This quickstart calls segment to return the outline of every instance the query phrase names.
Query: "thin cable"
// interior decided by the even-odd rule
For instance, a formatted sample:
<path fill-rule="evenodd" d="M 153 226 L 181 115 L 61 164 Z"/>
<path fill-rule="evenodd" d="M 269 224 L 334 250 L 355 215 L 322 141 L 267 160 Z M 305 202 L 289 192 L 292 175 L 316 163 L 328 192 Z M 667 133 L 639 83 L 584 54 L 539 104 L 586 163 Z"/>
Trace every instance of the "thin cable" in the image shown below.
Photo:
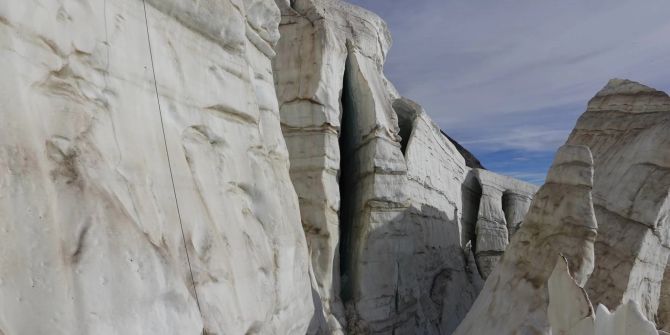
<path fill-rule="evenodd" d="M 102 101 L 108 116 L 112 129 L 113 138 L 116 148 L 117 153 L 117 157 L 116 166 L 120 164 L 122 158 L 122 154 L 120 145 L 118 139 L 116 125 L 112 116 L 111 108 L 111 104 L 107 97 L 107 93 L 109 89 L 109 77 L 111 60 L 110 51 L 111 47 L 109 39 L 108 27 L 107 10 L 107 0 L 103 0 L 103 12 L 105 37 L 106 55 L 107 57 L 105 70 L 104 75 L 104 87 L 102 93 Z"/>
<path fill-rule="evenodd" d="M 189 254 L 186 241 L 182 220 L 175 184 L 170 155 L 168 148 L 164 123 L 163 116 L 157 84 L 155 69 L 150 36 L 148 25 L 148 22 L 146 6 L 146 0 L 143 0 L 143 4 L 145 23 L 150 56 L 156 96 L 163 138 L 165 146 L 165 151 L 167 158 L 169 170 L 176 207 L 184 245 L 188 265 L 196 301 L 199 312 L 202 319 L 202 311 L 198 296 L 194 277 Z M 203 334 L 207 334 L 206 333 L 203 328 Z"/>

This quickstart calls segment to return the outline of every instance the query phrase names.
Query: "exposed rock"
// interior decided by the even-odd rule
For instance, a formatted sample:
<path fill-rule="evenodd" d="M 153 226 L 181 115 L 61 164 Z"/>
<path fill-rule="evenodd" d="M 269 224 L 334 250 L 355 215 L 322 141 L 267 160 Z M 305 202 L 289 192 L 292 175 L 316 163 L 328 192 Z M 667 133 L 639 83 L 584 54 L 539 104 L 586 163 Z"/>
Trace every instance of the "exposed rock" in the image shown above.
<path fill-rule="evenodd" d="M 280 14 L 272 0 L 149 1 L 146 7 L 155 65 L 151 63 L 142 0 L 98 1 L 4 1 L 0 6 L 0 45 L 3 74 L 0 84 L 0 171 L 0 334 L 201 334 L 203 327 L 209 334 L 304 334 L 312 315 L 307 248 L 299 222 L 298 201 L 289 177 L 287 152 L 281 131 L 270 60 Z M 167 143 L 163 139 L 153 75 L 154 66 Z M 174 173 L 176 195 L 183 220 L 183 237 L 168 165 Z M 188 265 L 193 268 L 194 290 Z"/>
<path fill-rule="evenodd" d="M 614 79 L 589 102 L 587 112 L 580 118 L 567 143 L 590 146 L 595 162 L 595 175 L 593 193 L 596 215 L 601 226 L 595 249 L 597 262 L 592 278 L 587 284 L 586 289 L 594 303 L 601 303 L 611 308 L 630 300 L 637 302 L 646 316 L 653 321 L 658 310 L 661 286 L 670 248 L 670 97 L 664 93 L 631 81 Z"/>
<path fill-rule="evenodd" d="M 464 158 L 467 166 L 473 169 L 486 169 L 482 164 L 477 157 L 464 147 L 454 139 L 447 134 L 446 132 L 442 131 L 442 134 L 449 139 L 459 152 Z"/>
<path fill-rule="evenodd" d="M 568 260 L 572 274 L 579 283 L 584 284 L 593 268 L 593 246 L 597 228 L 591 196 L 591 186 L 593 175 L 592 159 L 588 147 L 578 146 L 563 146 L 558 152 L 545 183 L 535 196 L 522 226 L 513 237 L 507 250 L 497 266 L 488 278 L 482 291 L 464 320 L 454 334 L 548 334 L 549 328 L 547 313 L 548 300 L 546 283 L 555 266 L 558 255 L 564 255 Z"/>

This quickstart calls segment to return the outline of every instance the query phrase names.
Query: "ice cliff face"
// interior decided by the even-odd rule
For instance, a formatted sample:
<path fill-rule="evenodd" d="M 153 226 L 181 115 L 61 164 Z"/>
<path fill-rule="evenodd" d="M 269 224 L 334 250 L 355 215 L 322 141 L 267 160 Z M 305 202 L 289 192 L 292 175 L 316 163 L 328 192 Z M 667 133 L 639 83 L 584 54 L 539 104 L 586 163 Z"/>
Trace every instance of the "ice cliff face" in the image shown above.
<path fill-rule="evenodd" d="M 1 52 L 4 74 L 1 81 L 0 182 L 0 334 L 262 334 L 427 332 L 453 329 L 467 311 L 482 285 L 480 273 L 493 262 L 483 259 L 494 245 L 500 252 L 511 230 L 505 220 L 517 223 L 535 189 L 522 185 L 521 202 L 500 193 L 519 188 L 519 183 L 470 169 L 455 146 L 414 102 L 400 98 L 381 71 L 391 41 L 384 23 L 375 15 L 340 1 L 207 0 L 196 2 L 169 0 L 32 1 L 5 2 L 0 6 Z M 495 212 L 500 233 L 491 239 L 478 218 Z M 495 184 L 493 197 L 488 193 L 490 180 Z"/>
<path fill-rule="evenodd" d="M 559 254 L 566 257 L 578 282 L 582 284 L 586 281 L 593 268 L 594 260 L 593 244 L 595 240 L 597 228 L 591 193 L 593 178 L 593 161 L 589 149 L 584 146 L 563 146 L 558 152 L 547 177 L 546 183 L 537 193 L 523 224 L 512 240 L 500 263 L 489 277 L 480 295 L 465 319 L 454 334 L 548 334 L 547 308 L 548 300 L 546 285 Z"/>
<path fill-rule="evenodd" d="M 669 230 L 670 100 L 666 94 L 629 81 L 614 80 L 591 101 L 537 196 L 535 186 L 487 171 L 464 149 L 447 137 L 417 103 L 400 96 L 383 74 L 383 65 L 392 41 L 384 22 L 376 15 L 338 0 L 145 0 L 31 0 L 0 3 L 0 57 L 4 73 L 0 85 L 0 334 L 451 334 L 500 334 L 526 331 L 541 333 L 570 326 L 573 320 L 559 317 L 563 308 L 589 312 L 590 301 L 618 310 L 592 322 L 596 333 L 626 318 L 656 321 L 658 327 L 670 328 Z M 583 286 L 590 298 L 579 297 Z M 559 256 L 567 258 L 567 271 Z"/>
<path fill-rule="evenodd" d="M 665 333 L 656 329 L 668 329 L 668 244 L 670 209 L 670 98 L 667 94 L 628 80 L 613 79 L 589 102 L 588 109 L 579 120 L 566 145 L 558 153 L 545 184 L 536 195 L 523 223 L 471 309 L 455 334 L 515 334 L 519 333 L 580 335 L 593 334 L 650 334 Z M 560 259 L 558 263 L 552 257 L 566 257 L 568 270 Z M 598 303 L 597 313 L 591 306 Z"/>
<path fill-rule="evenodd" d="M 281 37 L 273 64 L 282 124 L 290 155 L 291 175 L 299 197 L 302 217 L 311 256 L 314 291 L 320 295 L 310 333 L 389 334 L 435 334 L 452 332 L 464 316 L 481 288 L 482 280 L 494 266 L 525 213 L 536 190 L 534 186 L 483 170 L 470 168 L 456 146 L 437 127 L 419 105 L 399 95 L 383 74 L 383 66 L 391 41 L 385 23 L 374 14 L 341 1 L 299 0 L 277 3 L 282 10 Z"/>
<path fill-rule="evenodd" d="M 670 98 L 667 94 L 631 81 L 617 79 L 611 81 L 589 102 L 587 111 L 579 120 L 567 143 L 590 146 L 595 162 L 594 203 L 600 228 L 595 250 L 598 261 L 592 277 L 586 288 L 592 300 L 612 308 L 629 300 L 637 302 L 646 316 L 652 320 L 656 318 L 663 323 L 667 322 L 667 292 L 665 301 L 660 300 L 662 289 L 669 290 L 662 285 L 670 250 Z M 663 302 L 660 314 L 656 313 Z"/>
<path fill-rule="evenodd" d="M 28 1 L 6 1 L 0 4 L 0 57 L 4 74 L 0 80 L 0 260 L 0 334 L 199 334 L 204 330 L 209 334 L 304 334 L 313 312 L 306 241 L 300 225 L 298 202 L 288 172 L 288 154 L 281 131 L 271 63 L 278 34 L 279 11 L 273 1 L 147 1 L 147 27 L 142 0 L 96 1 Z M 159 115 L 153 70 L 163 116 Z M 152 41 L 153 65 L 150 56 L 147 28 Z"/>

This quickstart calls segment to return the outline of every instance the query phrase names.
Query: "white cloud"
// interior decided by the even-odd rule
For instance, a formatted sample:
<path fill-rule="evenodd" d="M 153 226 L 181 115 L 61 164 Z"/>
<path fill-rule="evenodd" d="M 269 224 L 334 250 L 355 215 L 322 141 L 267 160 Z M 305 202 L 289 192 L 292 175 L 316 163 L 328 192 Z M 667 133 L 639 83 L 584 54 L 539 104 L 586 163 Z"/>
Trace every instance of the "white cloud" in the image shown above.
<path fill-rule="evenodd" d="M 386 73 L 402 94 L 420 103 L 436 122 L 464 145 L 476 152 L 516 149 L 531 153 L 536 151 L 554 152 L 565 140 L 576 120 L 584 111 L 588 100 L 613 77 L 628 78 L 662 90 L 670 90 L 670 19 L 670 0 L 413 0 L 351 0 L 380 14 L 389 24 L 395 41 L 386 66 Z"/>
<path fill-rule="evenodd" d="M 568 136 L 570 131 L 561 129 L 555 130 L 549 129 L 542 127 L 518 127 L 520 128 L 509 129 L 502 134 L 495 134 L 487 136 L 478 136 L 477 139 L 461 141 L 460 143 L 466 147 L 480 149 L 477 151 L 496 151 L 516 149 L 516 150 L 535 151 L 552 151 L 564 143 Z"/>
<path fill-rule="evenodd" d="M 533 184 L 540 185 L 544 183 L 546 176 L 546 174 L 541 172 L 536 173 L 526 172 L 506 172 L 507 175 L 511 177 L 519 179 L 524 180 Z"/>
<path fill-rule="evenodd" d="M 663 89 L 670 81 L 670 42 L 670 22 L 666 19 L 670 10 L 670 0 L 581 0 L 543 1 L 531 0 L 462 1 L 444 0 L 404 1 L 359 0 L 355 1 L 376 11 L 388 20 L 395 41 L 386 70 L 403 94 L 419 102 L 442 126 L 471 128 L 483 116 L 495 118 L 511 117 L 519 113 L 577 103 L 585 104 L 611 77 L 627 77 Z"/>

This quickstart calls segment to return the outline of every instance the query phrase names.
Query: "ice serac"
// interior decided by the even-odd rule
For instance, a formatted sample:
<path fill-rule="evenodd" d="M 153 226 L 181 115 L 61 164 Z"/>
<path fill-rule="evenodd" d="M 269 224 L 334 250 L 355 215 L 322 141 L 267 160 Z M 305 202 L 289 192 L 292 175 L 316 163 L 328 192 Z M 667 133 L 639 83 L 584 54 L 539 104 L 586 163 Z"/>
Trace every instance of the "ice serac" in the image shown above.
<path fill-rule="evenodd" d="M 475 253 L 479 271 L 485 279 L 491 272 L 504 252 L 509 242 L 510 237 L 517 231 L 529 209 L 533 195 L 537 190 L 536 186 L 505 176 L 481 169 L 476 169 L 475 174 L 481 188 L 481 196 L 475 229 L 476 240 L 475 245 Z"/>
<path fill-rule="evenodd" d="M 665 331 L 670 331 L 670 263 L 666 268 L 664 274 L 662 285 L 658 312 L 657 314 L 656 321 L 659 328 Z"/>
<path fill-rule="evenodd" d="M 561 257 L 557 262 L 547 284 L 549 299 L 547 310 L 548 319 L 553 334 L 568 335 L 593 335 L 595 328 L 595 312 L 586 292 L 582 287 L 578 285 L 574 278 L 571 276 L 567 260 Z"/>
<path fill-rule="evenodd" d="M 407 181 L 403 190 L 409 199 L 410 205 L 397 229 L 403 236 L 399 241 L 407 250 L 396 254 L 400 276 L 398 282 L 398 310 L 408 309 L 402 320 L 422 320 L 424 329 L 413 326 L 397 327 L 397 333 L 421 333 L 430 334 L 451 333 L 466 314 L 484 283 L 477 269 L 467 234 L 472 228 L 466 227 L 463 218 L 464 207 L 474 207 L 475 203 L 469 203 L 470 199 L 463 196 L 463 188 L 470 171 L 457 149 L 432 121 L 419 105 L 407 99 L 396 99 L 392 105 L 398 117 L 402 139 L 401 146 L 407 163 Z"/>
<path fill-rule="evenodd" d="M 637 303 L 633 301 L 629 301 L 619 306 L 612 313 L 602 304 L 598 306 L 595 317 L 595 324 L 594 335 L 651 335 L 662 334 L 662 332 L 657 331 L 654 323 L 648 320 Z"/>
<path fill-rule="evenodd" d="M 670 100 L 667 94 L 628 80 L 613 79 L 589 102 L 587 112 L 582 115 L 567 143 L 589 146 L 592 151 L 595 163 L 595 173 L 593 195 L 596 214 L 600 227 L 595 249 L 597 263 L 592 277 L 585 287 L 594 303 L 602 303 L 611 309 L 629 300 L 637 302 L 648 319 L 653 320 L 657 317 L 664 275 L 670 250 Z"/>
<path fill-rule="evenodd" d="M 276 1 L 282 11 L 281 36 L 273 64 L 282 124 L 290 155 L 291 173 L 300 201 L 303 225 L 311 254 L 314 290 L 321 298 L 314 302 L 317 310 L 309 334 L 339 334 L 345 331 L 350 334 L 435 334 L 451 332 L 463 318 L 482 286 L 471 245 L 475 245 L 477 216 L 483 188 L 470 167 L 476 159 L 472 157 L 466 162 L 461 151 L 433 122 L 418 104 L 401 97 L 383 75 L 383 66 L 391 41 L 386 25 L 379 17 L 358 7 L 336 0 Z M 512 215 L 512 222 L 518 222 L 525 205 L 509 202 L 512 212 L 505 212 L 505 191 L 517 188 L 503 185 L 494 211 Z"/>
<path fill-rule="evenodd" d="M 559 260 L 548 282 L 549 296 L 548 316 L 553 334 L 570 335 L 655 335 L 663 333 L 656 330 L 654 323 L 648 320 L 642 313 L 637 303 L 630 301 L 618 307 L 614 312 L 610 312 L 605 306 L 599 305 L 595 313 L 585 290 L 577 284 L 570 274 L 565 262 Z"/>
<path fill-rule="evenodd" d="M 3 1 L 0 5 L 0 52 L 3 73 L 0 84 L 0 218 L 0 334 L 201 334 L 204 328 L 210 334 L 305 334 L 312 312 L 306 241 L 301 230 L 297 196 L 290 181 L 286 146 L 282 136 L 270 58 L 278 35 L 279 11 L 272 0 L 147 1 L 147 28 L 142 0 Z M 169 168 L 173 171 L 184 236 L 178 215 Z M 164 119 L 159 116 L 153 69 Z M 146 29 L 151 33 L 152 65 Z M 165 145 L 160 122 L 165 124 Z M 189 267 L 193 269 L 194 292 Z"/>
<path fill-rule="evenodd" d="M 562 255 L 567 259 L 572 275 L 578 283 L 583 284 L 587 279 L 593 268 L 593 244 L 595 240 L 597 227 L 591 196 L 593 169 L 591 154 L 587 147 L 567 145 L 559 149 L 545 183 L 536 194 L 524 222 L 513 236 L 509 245 L 503 256 L 486 281 L 485 285 L 471 309 L 454 334 L 502 334 L 549 334 L 549 326 L 547 315 L 548 300 L 546 283 L 555 267 L 557 256 Z"/>
<path fill-rule="evenodd" d="M 340 296 L 340 252 L 342 248 L 340 238 L 340 216 L 341 208 L 339 179 L 351 177 L 341 175 L 340 128 L 342 116 L 341 98 L 343 89 L 345 68 L 348 53 L 347 34 L 339 30 L 344 23 L 333 22 L 337 17 L 325 18 L 325 11 L 330 7 L 318 2 L 276 0 L 283 14 L 280 26 L 281 38 L 277 46 L 278 55 L 274 60 L 275 80 L 280 107 L 282 128 L 291 158 L 291 176 L 299 197 L 303 226 L 309 247 L 314 280 L 314 289 L 320 298 L 310 333 L 342 334 L 346 324 L 343 305 Z"/>

